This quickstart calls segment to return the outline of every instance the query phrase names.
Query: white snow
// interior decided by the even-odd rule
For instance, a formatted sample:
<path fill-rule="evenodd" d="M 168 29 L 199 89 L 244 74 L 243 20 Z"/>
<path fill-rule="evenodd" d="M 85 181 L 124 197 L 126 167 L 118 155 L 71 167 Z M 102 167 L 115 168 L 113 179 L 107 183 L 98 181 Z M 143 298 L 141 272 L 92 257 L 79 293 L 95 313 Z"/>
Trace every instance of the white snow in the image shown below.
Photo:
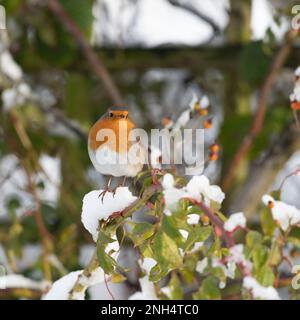
<path fill-rule="evenodd" d="M 108 219 L 113 213 L 120 212 L 134 202 L 137 198 L 129 191 L 128 187 L 118 187 L 114 196 L 112 192 L 107 192 L 104 197 L 102 202 L 101 196 L 99 196 L 103 190 L 94 190 L 85 195 L 83 199 L 83 203 L 81 219 L 84 226 L 90 232 L 93 237 L 94 241 L 97 241 L 98 233 L 99 221 Z"/>
<path fill-rule="evenodd" d="M 175 183 L 173 175 L 169 173 L 168 173 L 163 176 L 162 185 L 162 186 L 165 190 L 167 189 L 171 189 L 173 188 Z"/>
<path fill-rule="evenodd" d="M 209 98 L 205 95 L 201 97 L 200 102 L 200 107 L 206 109 L 204 108 L 208 108 L 210 104 Z"/>
<path fill-rule="evenodd" d="M 5 51 L 0 54 L 0 70 L 8 77 L 12 80 L 18 82 L 16 81 L 20 81 L 23 75 L 23 73 L 20 67 L 14 60 L 9 51 Z"/>
<path fill-rule="evenodd" d="M 145 257 L 142 262 L 140 261 L 141 268 L 145 271 L 147 275 L 149 275 L 151 270 L 157 263 L 157 261 L 152 258 L 146 257 Z"/>
<path fill-rule="evenodd" d="M 191 225 L 195 225 L 199 223 L 200 217 L 198 214 L 191 214 L 187 215 L 187 224 Z"/>
<path fill-rule="evenodd" d="M 300 102 L 300 79 L 298 79 L 295 83 L 293 91 L 290 95 L 290 101 L 293 102 L 297 101 Z M 295 71 L 295 74 L 297 74 L 300 72 L 296 70 L 298 72 L 296 73 Z"/>
<path fill-rule="evenodd" d="M 54 282 L 50 290 L 43 296 L 43 300 L 69 300 L 69 296 L 72 289 L 77 281 L 78 279 L 82 287 L 82 290 L 73 294 L 72 298 L 75 300 L 84 300 L 86 291 L 89 287 L 94 286 L 100 284 L 104 282 L 105 276 L 103 269 L 100 266 L 93 271 L 89 277 L 83 276 L 83 270 L 73 271 Z M 106 280 L 109 281 L 110 279 Z"/>
<path fill-rule="evenodd" d="M 51 288 L 48 292 L 48 293 L 43 296 L 43 300 L 68 300 L 71 289 L 73 288 L 79 276 L 82 274 L 83 270 L 78 270 L 80 271 L 75 271 L 68 274 L 58 280 L 54 282 Z M 78 295 L 78 300 L 84 300 L 84 293 L 79 296 Z"/>
<path fill-rule="evenodd" d="M 56 157 L 52 157 L 45 154 L 42 154 L 39 160 L 40 165 L 42 169 L 42 171 L 38 173 L 35 179 L 37 184 L 40 182 L 43 182 L 44 189 L 38 189 L 38 193 L 40 198 L 45 202 L 52 205 L 52 206 L 56 206 L 60 196 L 61 174 L 61 162 L 60 158 Z"/>
<path fill-rule="evenodd" d="M 151 167 L 157 169 L 161 169 L 161 164 L 160 159 L 162 155 L 162 153 L 160 149 L 152 145 L 150 147 L 150 157 Z"/>
<path fill-rule="evenodd" d="M 145 276 L 141 278 L 140 277 L 139 282 L 142 290 L 135 293 L 128 298 L 128 300 L 158 300 L 158 298 L 156 294 L 155 288 L 153 283 L 149 281 L 149 277 L 147 276 Z"/>
<path fill-rule="evenodd" d="M 231 279 L 234 279 L 235 275 L 236 265 L 236 263 L 232 261 L 225 263 L 219 259 L 214 257 L 212 260 L 212 267 L 215 268 L 221 268 L 224 273 L 225 276 Z"/>
<path fill-rule="evenodd" d="M 272 204 L 271 212 L 272 212 L 273 219 L 277 222 L 282 230 L 285 231 L 291 226 L 300 226 L 300 210 L 299 210 L 294 206 L 287 204 L 284 202 L 275 200 L 274 198 L 269 195 L 264 195 L 262 198 L 263 203 L 267 206 L 271 204 Z"/>
<path fill-rule="evenodd" d="M 183 111 L 178 118 L 173 127 L 174 129 L 174 131 L 185 127 L 190 120 L 191 118 L 191 114 L 190 109 L 186 109 L 188 110 Z"/>
<path fill-rule="evenodd" d="M 258 283 L 257 280 L 252 277 L 248 276 L 244 278 L 243 283 L 243 287 L 248 290 L 252 293 L 254 299 L 269 300 L 280 300 L 279 294 L 275 288 L 270 286 L 269 287 L 265 287 Z"/>
<path fill-rule="evenodd" d="M 232 214 L 229 218 L 224 224 L 224 229 L 229 232 L 233 232 L 234 231 L 238 228 L 245 228 L 246 226 L 246 219 L 243 212 L 237 212 L 239 213 Z"/>
<path fill-rule="evenodd" d="M 190 102 L 189 105 L 190 110 L 192 110 L 192 111 L 196 109 L 196 107 L 201 107 L 199 108 L 205 109 L 209 107 L 210 103 L 209 98 L 205 95 L 204 95 L 199 99 L 197 95 L 194 93 Z"/>
<path fill-rule="evenodd" d="M 42 291 L 46 289 L 49 284 L 47 281 L 35 281 L 31 279 L 27 278 L 22 275 L 16 274 L 7 274 L 9 275 L 0 276 L 0 285 L 1 283 L 0 289 L 13 288 L 26 288 L 36 290 L 40 290 Z"/>
<path fill-rule="evenodd" d="M 208 264 L 208 258 L 206 257 L 202 259 L 203 260 L 198 261 L 196 267 L 196 271 L 201 274 L 204 271 Z"/>
<path fill-rule="evenodd" d="M 226 259 L 221 260 L 218 258 L 214 257 L 212 260 L 212 267 L 215 268 L 221 268 L 223 271 L 225 276 L 229 278 L 234 279 L 235 277 L 236 265 L 238 264 L 242 266 L 244 271 L 249 275 L 252 269 L 252 263 L 246 259 L 244 253 L 243 254 L 244 248 L 243 244 L 237 244 L 239 245 L 232 246 L 229 250 L 229 254 L 224 258 Z"/>
<path fill-rule="evenodd" d="M 139 263 L 141 267 L 146 274 L 145 276 L 139 279 L 141 290 L 136 292 L 129 297 L 128 300 L 157 300 L 158 298 L 156 294 L 155 288 L 153 283 L 149 280 L 149 275 L 151 270 L 157 263 L 157 261 L 152 258 L 146 257 L 142 260 L 144 261 L 139 260 Z"/>
<path fill-rule="evenodd" d="M 244 245 L 242 244 L 238 244 L 229 248 L 229 254 L 226 258 L 229 263 L 241 264 L 246 272 L 249 273 L 252 269 L 252 263 L 246 259 L 245 255 L 244 254 Z"/>
<path fill-rule="evenodd" d="M 163 191 L 165 203 L 164 213 L 167 215 L 171 215 L 172 211 L 176 211 L 176 210 L 178 207 L 178 202 L 185 196 L 185 192 L 181 189 L 174 188 L 170 188 Z"/>
<path fill-rule="evenodd" d="M 192 98 L 189 104 L 190 110 L 194 110 L 197 103 L 199 103 L 199 101 L 198 96 L 194 93 L 193 92 Z"/>
<path fill-rule="evenodd" d="M 1 158 L 0 163 L 0 180 L 2 181 L 0 197 L 0 205 L 2 209 L 0 213 L 0 217 L 6 217 L 8 213 L 7 210 L 7 203 L 10 198 L 17 198 L 21 205 L 16 209 L 16 214 L 19 216 L 35 208 L 35 204 L 31 195 L 26 190 L 28 179 L 24 170 L 20 166 L 17 157 L 9 154 Z M 43 154 L 39 159 L 40 165 L 44 169 L 32 177 L 36 184 L 42 181 L 43 188 L 38 188 L 38 193 L 42 201 L 54 207 L 56 206 L 60 195 L 59 189 L 61 182 L 61 176 L 60 159 Z"/>
<path fill-rule="evenodd" d="M 161 287 L 160 292 L 161 292 L 166 295 L 170 300 L 171 298 L 171 288 L 167 286 L 162 288 Z"/>
<path fill-rule="evenodd" d="M 8 111 L 9 110 L 13 107 L 23 105 L 26 101 L 26 100 L 30 98 L 32 93 L 30 88 L 25 82 L 21 82 L 21 83 L 16 85 L 11 88 L 8 88 L 2 91 L 2 99 L 4 110 L 4 111 Z"/>
<path fill-rule="evenodd" d="M 179 229 L 179 232 L 186 241 L 187 239 L 189 234 L 188 231 L 187 231 L 183 229 Z"/>
<path fill-rule="evenodd" d="M 183 198 L 191 198 L 197 201 L 202 201 L 209 206 L 211 201 L 214 201 L 220 204 L 224 201 L 225 195 L 222 191 L 220 187 L 215 185 L 211 185 L 207 177 L 203 175 L 199 176 L 195 176 L 190 180 L 186 186 L 182 188 L 178 188 L 174 187 L 174 179 L 171 174 L 167 174 L 163 177 L 162 184 L 164 191 L 163 191 L 165 202 L 165 214 L 170 215 L 172 211 L 176 210 L 178 206 L 178 202 Z"/>
<path fill-rule="evenodd" d="M 276 39 L 280 40 L 284 35 L 286 31 L 290 28 L 290 24 L 291 22 L 287 19 L 281 18 L 278 25 L 276 21 L 274 8 L 272 7 L 272 3 L 265 0 L 253 0 L 252 3 L 251 22 L 252 38 L 255 40 L 264 39 L 265 35 L 269 28 L 271 29 L 274 34 Z"/>
<path fill-rule="evenodd" d="M 298 66 L 295 71 L 295 76 L 296 76 L 300 77 L 300 66 Z"/>
<path fill-rule="evenodd" d="M 118 257 L 120 252 L 120 245 L 116 237 L 117 236 L 115 236 L 111 238 L 115 240 L 107 245 L 105 249 L 105 252 L 110 255 L 113 259 L 117 260 Z"/>

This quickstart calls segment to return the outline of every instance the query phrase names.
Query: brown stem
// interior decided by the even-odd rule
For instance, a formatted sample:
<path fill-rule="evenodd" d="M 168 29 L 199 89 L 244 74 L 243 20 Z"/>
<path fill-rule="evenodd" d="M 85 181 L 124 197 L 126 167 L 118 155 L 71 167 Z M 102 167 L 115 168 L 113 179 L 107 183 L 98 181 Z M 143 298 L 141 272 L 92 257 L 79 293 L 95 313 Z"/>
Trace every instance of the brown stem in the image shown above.
<path fill-rule="evenodd" d="M 122 105 L 123 101 L 122 97 L 119 91 L 109 73 L 106 68 L 95 53 L 92 48 L 87 41 L 83 33 L 78 26 L 62 6 L 58 0 L 48 0 L 47 4 L 49 8 L 56 16 L 70 33 L 82 51 L 83 54 L 89 63 L 92 71 L 96 74 L 98 78 L 102 81 L 105 88 L 113 103 L 118 105 Z"/>
<path fill-rule="evenodd" d="M 231 233 L 226 232 L 226 231 L 224 228 L 224 223 L 219 217 L 215 215 L 213 211 L 203 203 L 191 198 L 187 198 L 190 202 L 198 206 L 205 214 L 216 227 L 220 228 L 224 236 L 226 243 L 229 248 L 235 245 L 235 243 Z"/>
<path fill-rule="evenodd" d="M 268 99 L 271 93 L 273 85 L 276 79 L 278 73 L 283 66 L 291 50 L 293 44 L 298 34 L 298 30 L 290 30 L 287 34 L 286 43 L 283 45 L 274 58 L 269 72 L 262 87 L 257 109 L 250 129 L 248 133 L 244 138 L 234 157 L 224 178 L 222 183 L 222 187 L 225 192 L 228 191 L 232 184 L 240 164 L 248 152 L 250 150 L 255 139 L 260 133 L 263 127 L 267 106 Z"/>
<path fill-rule="evenodd" d="M 38 166 L 38 162 L 37 155 L 34 149 L 30 139 L 23 124 L 21 122 L 15 109 L 10 110 L 10 119 L 14 127 L 18 137 L 22 145 L 26 151 L 28 155 L 28 161 L 21 157 L 17 149 L 15 141 L 12 141 L 10 146 L 18 158 L 26 174 L 28 182 L 28 188 L 33 197 L 36 207 L 34 211 L 34 215 L 37 226 L 43 246 L 43 262 L 45 277 L 47 280 L 51 281 L 51 269 L 48 257 L 52 250 L 52 236 L 47 229 L 43 220 L 41 208 L 41 201 L 38 195 L 37 189 L 32 177 L 32 168 L 31 161 L 36 164 L 36 168 Z M 14 139 L 8 139 L 10 141 Z"/>

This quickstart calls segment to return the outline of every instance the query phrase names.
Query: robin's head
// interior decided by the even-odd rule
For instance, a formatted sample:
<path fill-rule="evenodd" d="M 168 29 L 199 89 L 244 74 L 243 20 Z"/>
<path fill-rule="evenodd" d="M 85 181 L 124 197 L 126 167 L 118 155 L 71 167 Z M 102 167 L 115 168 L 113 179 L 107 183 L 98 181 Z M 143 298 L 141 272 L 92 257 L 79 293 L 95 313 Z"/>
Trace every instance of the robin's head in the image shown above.
<path fill-rule="evenodd" d="M 107 117 L 110 119 L 119 119 L 117 120 L 123 119 L 127 119 L 128 117 L 128 110 L 123 107 L 119 107 L 115 108 L 111 108 L 108 110 Z"/>

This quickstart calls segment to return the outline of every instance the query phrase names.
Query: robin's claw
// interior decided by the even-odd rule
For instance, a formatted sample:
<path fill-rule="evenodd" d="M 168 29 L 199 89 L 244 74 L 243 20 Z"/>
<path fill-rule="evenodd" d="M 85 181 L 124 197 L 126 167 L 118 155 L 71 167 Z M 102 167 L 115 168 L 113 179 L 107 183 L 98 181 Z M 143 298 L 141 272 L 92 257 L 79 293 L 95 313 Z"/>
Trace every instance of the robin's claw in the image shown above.
<path fill-rule="evenodd" d="M 106 193 L 109 191 L 107 187 L 106 189 L 101 192 L 98 197 L 99 198 L 101 198 L 101 201 L 103 205 L 103 201 Z"/>
<path fill-rule="evenodd" d="M 114 198 L 117 190 L 119 186 L 118 186 L 114 189 L 113 189 L 112 193 L 113 191 L 113 198 Z"/>

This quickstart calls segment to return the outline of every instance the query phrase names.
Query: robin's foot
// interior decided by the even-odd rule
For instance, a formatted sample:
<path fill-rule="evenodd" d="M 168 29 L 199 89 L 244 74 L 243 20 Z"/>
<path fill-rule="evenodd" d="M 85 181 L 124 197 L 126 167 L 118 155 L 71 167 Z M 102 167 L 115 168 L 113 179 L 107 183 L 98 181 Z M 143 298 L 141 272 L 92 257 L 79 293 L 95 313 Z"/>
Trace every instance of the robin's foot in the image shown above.
<path fill-rule="evenodd" d="M 151 174 L 152 180 L 153 185 L 159 185 L 159 182 L 157 176 L 160 173 L 162 173 L 162 170 L 160 169 L 154 168 L 151 170 Z"/>
<path fill-rule="evenodd" d="M 113 193 L 113 197 L 115 197 L 116 192 L 118 188 L 122 186 L 122 184 L 118 184 L 111 192 Z"/>
<path fill-rule="evenodd" d="M 107 186 L 99 195 L 98 198 L 101 198 L 102 205 L 103 203 L 103 201 L 106 193 L 111 191 L 109 189 Z"/>

